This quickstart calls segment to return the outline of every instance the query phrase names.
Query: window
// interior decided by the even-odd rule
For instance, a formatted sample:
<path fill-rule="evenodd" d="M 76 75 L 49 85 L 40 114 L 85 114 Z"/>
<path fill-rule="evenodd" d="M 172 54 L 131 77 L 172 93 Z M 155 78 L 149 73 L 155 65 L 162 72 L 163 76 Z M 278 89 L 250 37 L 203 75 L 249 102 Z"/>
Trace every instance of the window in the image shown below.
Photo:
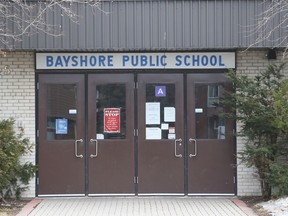
<path fill-rule="evenodd" d="M 219 85 L 208 85 L 208 89 L 207 104 L 208 107 L 215 107 L 219 102 Z"/>
<path fill-rule="evenodd" d="M 216 105 L 219 103 L 220 96 L 224 89 L 224 84 L 214 83 L 215 84 L 197 83 L 195 89 L 195 105 L 201 112 L 196 113 L 196 139 L 225 139 L 225 121 L 223 118 L 223 108 Z"/>

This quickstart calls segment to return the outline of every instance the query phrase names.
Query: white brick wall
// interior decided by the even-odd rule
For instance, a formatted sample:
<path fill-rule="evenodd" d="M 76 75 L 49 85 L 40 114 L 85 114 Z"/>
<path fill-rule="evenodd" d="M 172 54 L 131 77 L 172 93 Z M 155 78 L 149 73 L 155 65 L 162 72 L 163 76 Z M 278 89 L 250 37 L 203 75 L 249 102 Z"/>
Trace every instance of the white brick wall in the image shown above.
<path fill-rule="evenodd" d="M 34 52 L 7 52 L 6 56 L 0 55 L 0 119 L 12 117 L 16 119 L 16 126 L 23 127 L 25 136 L 35 143 L 35 87 Z M 275 61 L 268 61 L 265 55 L 265 51 L 249 51 L 243 52 L 237 52 L 237 57 L 236 61 L 237 67 L 237 73 L 246 74 L 252 77 L 256 75 L 260 70 L 265 69 L 270 62 L 281 62 L 282 53 L 278 53 L 278 59 Z M 239 196 L 260 195 L 261 191 L 259 182 L 255 174 L 255 170 L 252 168 L 248 168 L 243 164 L 238 164 L 237 170 L 238 182 L 237 187 Z M 30 188 L 28 191 L 23 193 L 24 197 L 35 197 L 35 179 L 32 179 L 29 186 Z M 244 147 L 245 140 L 242 138 L 237 138 L 237 152 L 241 151 Z M 23 161 L 28 161 L 35 162 L 35 152 L 31 153 L 33 154 L 23 157 Z M 11 68 L 11 74 L 5 74 L 5 66 L 7 65 Z M 237 125 L 237 131 L 240 127 L 239 123 Z"/>
<path fill-rule="evenodd" d="M 34 52 L 7 52 L 6 55 L 0 53 L 0 119 L 6 119 L 12 117 L 16 120 L 16 131 L 19 131 L 17 127 L 24 127 L 24 136 L 29 138 L 32 143 L 35 144 L 35 91 L 34 86 L 35 81 L 34 58 Z M 23 197 L 35 197 L 35 178 L 30 181 L 29 187 L 30 189 L 22 194 Z M 33 153 L 25 156 L 21 159 L 26 162 L 27 161 L 35 163 L 35 147 Z M 9 66 L 10 70 L 10 74 L 9 75 L 5 69 L 5 66 Z"/>
<path fill-rule="evenodd" d="M 267 51 L 266 50 L 258 51 L 249 51 L 242 52 L 237 52 L 237 58 L 236 62 L 237 66 L 237 73 L 242 74 L 248 75 L 249 77 L 253 77 L 261 71 L 265 70 L 269 63 L 279 63 L 283 60 L 283 56 L 281 52 L 277 52 L 277 60 L 267 60 L 267 57 L 265 55 Z M 261 190 L 260 183 L 257 178 L 255 174 L 255 169 L 251 168 L 247 168 L 244 164 L 240 164 L 240 161 L 238 160 L 237 174 L 237 178 L 238 182 L 237 181 L 238 196 L 250 196 L 261 195 Z M 244 148 L 245 142 L 244 138 L 237 137 L 237 152 L 239 153 Z M 237 122 L 237 131 L 239 131 L 241 125 Z M 288 70 L 286 70 L 287 75 L 288 74 Z"/>

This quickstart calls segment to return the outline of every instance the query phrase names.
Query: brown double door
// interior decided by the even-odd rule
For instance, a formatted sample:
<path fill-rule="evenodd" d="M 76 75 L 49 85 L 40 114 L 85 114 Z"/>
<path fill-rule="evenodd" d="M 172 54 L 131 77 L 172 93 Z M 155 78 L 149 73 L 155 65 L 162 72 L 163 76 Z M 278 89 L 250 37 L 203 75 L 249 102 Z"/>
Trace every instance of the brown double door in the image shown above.
<path fill-rule="evenodd" d="M 38 194 L 45 196 L 65 195 L 74 196 L 94 195 L 117 194 L 121 195 L 134 194 L 134 133 L 132 129 L 134 125 L 134 80 L 133 76 L 127 75 L 88 75 L 88 81 L 85 88 L 85 75 L 55 75 L 39 75 L 39 91 L 38 96 L 39 112 L 38 110 L 39 132 L 38 163 L 39 167 L 38 182 Z"/>
<path fill-rule="evenodd" d="M 189 194 L 234 194 L 234 170 L 232 165 L 234 161 L 234 145 L 232 137 L 233 123 L 221 119 L 221 109 L 215 106 L 227 84 L 226 78 L 221 74 L 214 75 L 210 74 L 141 74 L 130 74 L 55 74 L 51 75 L 39 74 L 38 111 L 38 127 L 39 133 L 37 150 L 39 171 L 37 180 L 38 196 L 45 196 L 67 195 L 71 196 L 98 195 L 112 195 Z"/>

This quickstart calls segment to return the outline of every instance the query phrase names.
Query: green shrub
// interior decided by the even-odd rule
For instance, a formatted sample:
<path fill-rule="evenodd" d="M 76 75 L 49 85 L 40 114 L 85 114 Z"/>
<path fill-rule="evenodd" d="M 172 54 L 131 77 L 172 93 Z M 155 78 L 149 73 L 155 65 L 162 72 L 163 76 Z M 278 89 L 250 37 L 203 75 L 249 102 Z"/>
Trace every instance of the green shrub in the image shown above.
<path fill-rule="evenodd" d="M 0 179 L 0 195 L 2 199 L 9 197 L 14 197 L 19 198 L 22 192 L 27 189 L 27 185 L 30 179 L 34 176 L 36 169 L 35 165 L 31 163 L 20 163 L 20 157 L 30 152 L 32 147 L 28 139 L 23 137 L 16 134 L 13 127 L 15 122 L 12 118 L 7 120 L 1 120 L 0 123 Z"/>
<path fill-rule="evenodd" d="M 284 196 L 288 195 L 288 165 L 284 163 L 278 162 L 274 163 L 273 162 L 270 166 L 270 170 L 271 169 L 269 173 L 267 173 L 267 176 L 266 176 L 271 185 L 277 189 L 276 191 L 277 191 L 276 195 L 279 196 Z"/>
<path fill-rule="evenodd" d="M 237 75 L 234 71 L 230 71 L 228 75 L 234 86 L 234 91 L 222 99 L 221 103 L 231 108 L 232 112 L 226 114 L 226 116 L 235 120 L 241 123 L 240 132 L 236 135 L 245 137 L 247 141 L 245 148 L 240 154 L 240 160 L 250 167 L 256 167 L 258 176 L 260 180 L 263 198 L 267 199 L 271 198 L 272 186 L 277 188 L 282 193 L 287 193 L 286 186 L 282 184 L 287 177 L 287 172 L 285 172 L 285 165 L 279 164 L 278 159 L 287 156 L 288 150 L 288 108 L 287 104 L 288 92 L 288 82 L 284 79 L 283 72 L 284 64 L 277 65 L 273 64 L 268 66 L 266 70 L 258 74 L 260 75 L 253 78 L 242 75 Z"/>

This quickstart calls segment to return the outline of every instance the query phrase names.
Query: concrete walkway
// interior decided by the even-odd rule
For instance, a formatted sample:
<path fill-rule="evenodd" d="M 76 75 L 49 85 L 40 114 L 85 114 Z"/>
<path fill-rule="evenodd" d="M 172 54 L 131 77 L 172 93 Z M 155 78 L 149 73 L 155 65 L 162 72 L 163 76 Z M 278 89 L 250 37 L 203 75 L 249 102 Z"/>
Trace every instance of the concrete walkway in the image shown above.
<path fill-rule="evenodd" d="M 179 197 L 142 197 L 120 198 L 84 198 L 55 198 L 35 199 L 33 204 L 27 205 L 26 210 L 24 209 L 17 216 L 65 216 L 112 216 L 192 216 L 244 216 L 248 215 L 250 216 L 255 215 L 251 209 L 247 208 L 243 202 L 237 199 L 221 198 L 201 198 Z"/>

